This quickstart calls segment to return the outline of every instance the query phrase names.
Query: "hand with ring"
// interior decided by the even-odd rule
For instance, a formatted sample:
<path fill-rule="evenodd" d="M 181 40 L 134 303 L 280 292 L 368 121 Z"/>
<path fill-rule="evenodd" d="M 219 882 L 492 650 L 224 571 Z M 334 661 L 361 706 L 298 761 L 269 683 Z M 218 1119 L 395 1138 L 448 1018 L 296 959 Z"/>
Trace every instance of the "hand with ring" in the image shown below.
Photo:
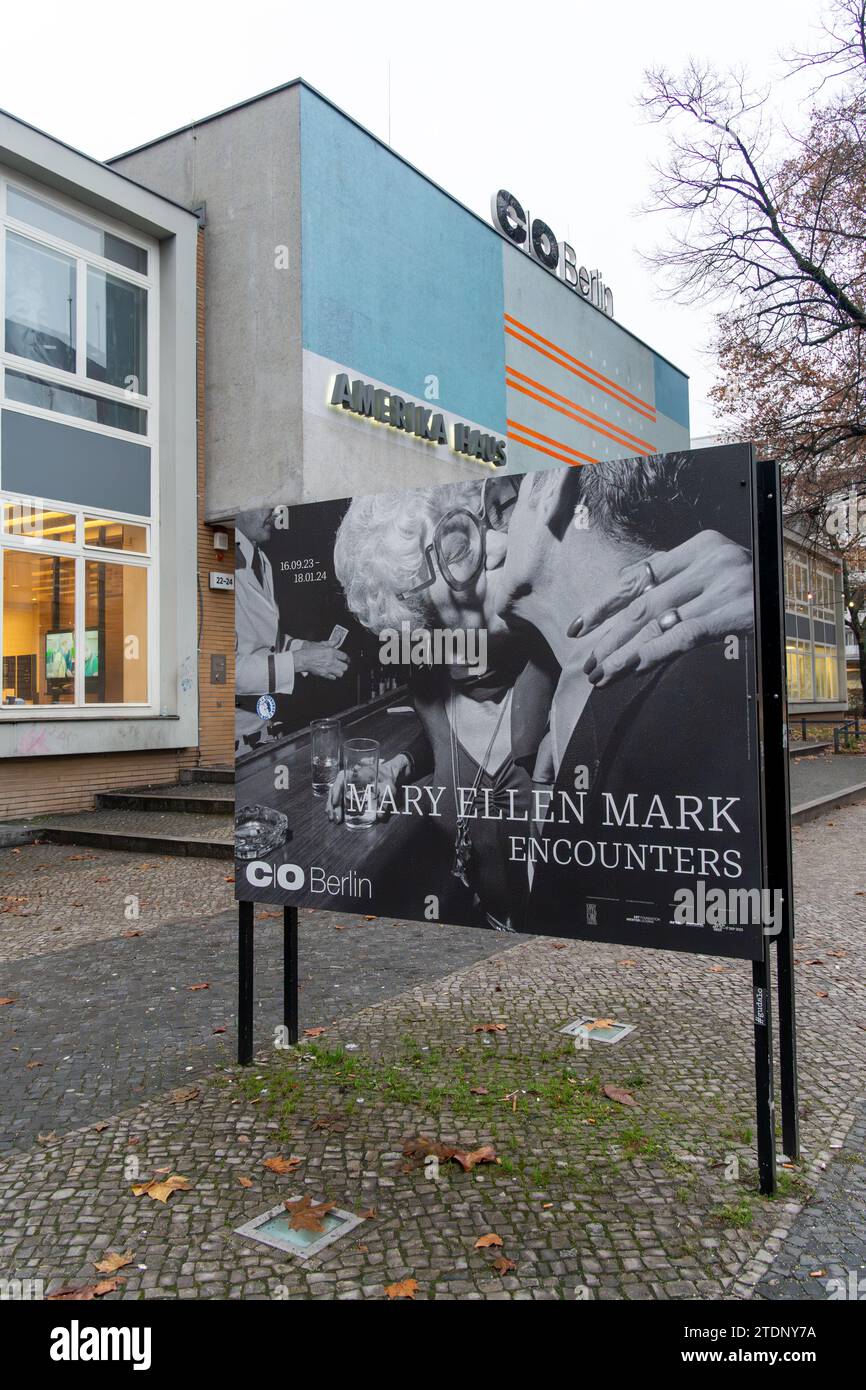
<path fill-rule="evenodd" d="M 567 635 L 577 638 L 595 632 L 592 650 L 583 666 L 592 685 L 607 685 L 630 671 L 649 671 L 696 646 L 752 630 L 754 621 L 752 568 L 747 551 L 716 531 L 700 531 L 674 550 L 656 552 L 623 568 L 618 586 L 600 602 L 578 616 L 570 625 Z"/>

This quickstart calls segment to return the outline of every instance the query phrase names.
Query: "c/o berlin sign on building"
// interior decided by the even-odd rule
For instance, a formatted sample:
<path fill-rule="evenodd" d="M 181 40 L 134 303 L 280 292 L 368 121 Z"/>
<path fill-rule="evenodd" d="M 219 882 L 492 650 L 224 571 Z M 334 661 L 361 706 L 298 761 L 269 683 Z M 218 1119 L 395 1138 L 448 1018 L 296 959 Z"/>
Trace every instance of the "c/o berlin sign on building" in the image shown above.
<path fill-rule="evenodd" d="M 507 190 L 499 189 L 491 197 L 491 214 L 494 227 L 517 247 L 559 278 L 583 298 L 587 299 L 608 316 L 614 318 L 613 294 L 609 287 L 605 286 L 599 270 L 588 271 L 585 266 L 578 265 L 574 249 L 567 242 L 560 243 L 547 223 L 525 211 L 518 199 Z"/>

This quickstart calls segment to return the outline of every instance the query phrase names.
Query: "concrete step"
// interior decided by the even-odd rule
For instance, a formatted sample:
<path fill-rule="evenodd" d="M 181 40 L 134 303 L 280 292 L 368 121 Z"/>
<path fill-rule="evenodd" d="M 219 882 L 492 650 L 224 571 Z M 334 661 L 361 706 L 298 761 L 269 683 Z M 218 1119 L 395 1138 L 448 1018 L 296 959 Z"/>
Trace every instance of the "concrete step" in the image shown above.
<path fill-rule="evenodd" d="M 235 780 L 234 768 L 230 766 L 216 766 L 211 768 L 201 767 L 181 770 L 179 780 L 181 784 L 201 783 L 233 785 Z"/>
<path fill-rule="evenodd" d="M 98 809 L 94 811 L 34 818 L 30 825 L 35 837 L 53 843 L 72 844 L 142 853 L 146 855 L 160 854 L 229 859 L 233 858 L 234 838 L 234 819 L 230 815 L 194 814 L 183 811 L 164 812 L 130 809 Z"/>
<path fill-rule="evenodd" d="M 814 742 L 791 742 L 789 746 L 789 756 L 793 758 L 816 755 L 828 751 L 832 751 L 834 746 L 832 740 L 828 741 Z"/>
<path fill-rule="evenodd" d="M 232 816 L 234 812 L 233 788 L 224 783 L 197 782 L 181 785 L 173 784 L 122 789 L 108 793 L 101 793 L 96 796 L 96 809 L 137 811 Z"/>

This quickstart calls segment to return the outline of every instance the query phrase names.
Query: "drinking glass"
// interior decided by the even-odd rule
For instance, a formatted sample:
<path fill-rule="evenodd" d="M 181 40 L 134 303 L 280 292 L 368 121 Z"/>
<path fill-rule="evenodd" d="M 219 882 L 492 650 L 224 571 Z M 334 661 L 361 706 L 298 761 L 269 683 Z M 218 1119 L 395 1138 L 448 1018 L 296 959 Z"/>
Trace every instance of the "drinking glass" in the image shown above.
<path fill-rule="evenodd" d="M 326 719 L 312 720 L 310 741 L 312 786 L 313 794 L 318 797 L 327 795 L 336 777 L 340 767 L 340 741 L 341 727 L 338 719 Z"/>
<path fill-rule="evenodd" d="M 380 745 L 376 740 L 358 738 L 343 741 L 344 793 L 344 819 L 348 829 L 368 828 L 376 824 L 377 805 L 378 766 Z"/>

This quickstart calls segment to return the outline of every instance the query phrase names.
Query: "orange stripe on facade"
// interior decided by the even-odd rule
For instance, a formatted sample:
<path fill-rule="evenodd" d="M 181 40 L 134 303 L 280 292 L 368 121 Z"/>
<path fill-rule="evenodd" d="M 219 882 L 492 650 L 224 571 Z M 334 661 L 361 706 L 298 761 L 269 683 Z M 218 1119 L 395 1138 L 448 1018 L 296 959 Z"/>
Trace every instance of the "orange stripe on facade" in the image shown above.
<path fill-rule="evenodd" d="M 601 434 L 605 434 L 617 444 L 628 447 L 624 441 L 597 426 L 590 425 L 580 417 L 536 392 L 522 386 L 515 382 L 507 382 L 510 388 L 549 407 L 549 408 L 578 423 Z"/>
<path fill-rule="evenodd" d="M 655 413 L 651 414 L 642 408 L 634 405 L 618 394 L 597 382 L 583 372 L 572 366 L 567 362 L 549 352 L 530 339 L 512 329 L 505 327 L 505 333 L 530 347 L 556 364 L 587 382 L 592 386 L 610 396 L 619 403 L 628 407 L 651 422 L 655 424 Z"/>
<path fill-rule="evenodd" d="M 636 445 L 645 453 L 655 453 L 654 445 L 629 432 L 547 387 L 543 384 L 507 365 L 506 373 L 527 383 L 549 396 L 579 412 L 581 416 L 587 416 L 590 420 L 579 419 L 585 426 L 609 437 L 618 443 Z M 507 377 L 507 384 L 517 390 L 522 388 Z M 591 424 L 588 420 L 598 421 L 597 425 Z M 550 408 L 557 409 L 551 400 Z"/>
<path fill-rule="evenodd" d="M 553 438 L 547 436 L 510 418 L 507 422 L 507 437 L 573 466 L 582 466 L 583 462 L 593 464 L 600 462 L 596 458 L 579 452 Z M 537 439 L 554 446 L 554 450 L 533 442 L 533 438 L 524 438 L 523 435 L 530 435 Z"/>
<path fill-rule="evenodd" d="M 505 312 L 504 317 L 506 322 L 511 323 L 573 363 L 608 385 L 639 406 L 650 410 L 655 417 L 655 407 L 649 402 L 598 371 L 580 359 L 509 314 Z"/>

